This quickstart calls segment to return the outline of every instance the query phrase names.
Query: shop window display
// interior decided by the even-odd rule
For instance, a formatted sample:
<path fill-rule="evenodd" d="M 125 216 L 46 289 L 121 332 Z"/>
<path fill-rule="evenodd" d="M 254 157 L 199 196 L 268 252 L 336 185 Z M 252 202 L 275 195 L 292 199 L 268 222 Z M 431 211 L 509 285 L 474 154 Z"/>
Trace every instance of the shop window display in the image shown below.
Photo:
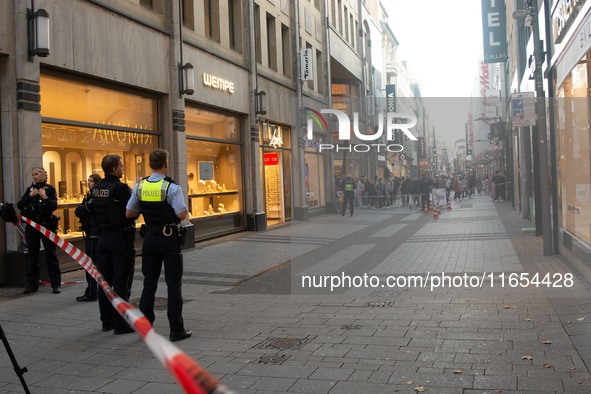
<path fill-rule="evenodd" d="M 591 247 L 591 181 L 591 157 L 590 153 L 591 143 L 589 136 L 589 97 L 588 92 L 590 72 L 587 61 L 575 67 L 558 90 L 556 105 L 557 110 L 559 167 L 558 175 L 559 185 L 560 226 L 581 240 Z"/>
<path fill-rule="evenodd" d="M 56 187 L 58 198 L 58 209 L 55 214 L 61 217 L 58 230 L 58 235 L 68 238 L 82 235 L 78 221 L 73 212 L 88 191 L 87 182 L 88 176 L 95 173 L 105 177 L 101 167 L 102 158 L 108 154 L 116 154 L 122 157 L 125 170 L 121 181 L 125 183 L 131 188 L 144 177 L 150 174 L 148 164 L 148 155 L 151 150 L 158 147 L 158 136 L 148 134 L 108 130 L 43 123 L 42 128 L 43 166 L 48 174 L 48 182 Z"/>
<path fill-rule="evenodd" d="M 187 161 L 189 200 L 189 217 L 192 221 L 203 218 L 228 214 L 238 214 L 241 210 L 241 185 L 242 179 L 241 168 L 240 145 L 220 143 L 216 142 L 193 140 L 187 139 Z"/>

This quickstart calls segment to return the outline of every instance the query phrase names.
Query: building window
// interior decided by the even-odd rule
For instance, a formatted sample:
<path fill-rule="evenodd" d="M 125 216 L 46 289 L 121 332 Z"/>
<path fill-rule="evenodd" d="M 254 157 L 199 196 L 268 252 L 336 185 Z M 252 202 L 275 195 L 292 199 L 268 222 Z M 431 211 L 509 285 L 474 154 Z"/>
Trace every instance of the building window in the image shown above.
<path fill-rule="evenodd" d="M 219 43 L 220 41 L 219 4 L 219 0 L 204 0 L 204 19 L 205 35 L 209 38 Z"/>
<path fill-rule="evenodd" d="M 290 32 L 288 27 L 282 24 L 281 26 L 282 32 L 282 49 L 283 71 L 283 75 L 291 79 L 291 44 L 290 46 L 291 41 Z"/>
<path fill-rule="evenodd" d="M 317 89 L 318 93 L 323 94 L 323 71 L 322 56 L 322 52 L 318 50 L 316 50 L 316 69 Z"/>
<path fill-rule="evenodd" d="M 356 46 L 355 43 L 356 41 L 354 25 L 354 19 L 353 14 L 350 14 L 350 19 L 351 37 L 351 43 L 353 48 L 357 47 Z"/>
<path fill-rule="evenodd" d="M 348 11 L 346 7 L 345 8 L 345 15 L 344 19 L 345 27 L 345 38 L 347 42 L 350 42 L 349 35 L 349 24 Z"/>
<path fill-rule="evenodd" d="M 162 14 L 162 0 L 140 0 L 140 5 L 156 13 L 161 14 Z"/>
<path fill-rule="evenodd" d="M 276 37 L 275 18 L 268 13 L 266 14 L 267 36 L 267 47 L 268 63 L 268 67 L 273 70 L 277 71 L 277 48 Z"/>
<path fill-rule="evenodd" d="M 334 28 L 335 26 L 335 29 L 337 25 L 336 16 L 336 0 L 330 0 L 331 4 L 331 21 Z"/>
<path fill-rule="evenodd" d="M 338 0 L 338 4 L 337 2 L 338 8 L 338 30 L 341 35 L 343 34 L 342 26 L 343 14 L 342 0 Z"/>
<path fill-rule="evenodd" d="M 256 55 L 257 63 L 262 64 L 261 38 L 261 27 L 260 12 L 260 8 L 259 6 L 255 4 L 254 12 L 255 12 L 256 37 Z"/>
<path fill-rule="evenodd" d="M 359 30 L 359 25 L 358 21 L 355 21 L 355 33 L 356 33 L 354 41 L 356 42 L 357 37 L 357 33 Z M 358 50 L 360 49 L 358 48 L 357 48 Z"/>
<path fill-rule="evenodd" d="M 182 0 L 182 20 L 183 26 L 188 28 L 192 30 L 194 30 L 194 15 L 193 0 Z"/>
<path fill-rule="evenodd" d="M 229 31 L 229 42 L 230 48 L 234 50 L 239 53 L 242 53 L 242 32 L 241 7 L 240 0 L 228 0 Z"/>

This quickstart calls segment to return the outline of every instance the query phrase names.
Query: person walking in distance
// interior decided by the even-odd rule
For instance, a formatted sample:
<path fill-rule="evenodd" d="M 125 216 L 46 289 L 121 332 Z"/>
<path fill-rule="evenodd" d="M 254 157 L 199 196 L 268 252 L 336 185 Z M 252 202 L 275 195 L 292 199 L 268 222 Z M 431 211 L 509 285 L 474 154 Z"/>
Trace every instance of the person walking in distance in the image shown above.
<path fill-rule="evenodd" d="M 90 207 L 92 204 L 92 198 L 91 191 L 94 186 L 100 182 L 101 178 L 99 174 L 93 174 L 89 176 L 87 183 L 89 191 L 79 206 L 75 210 L 75 214 L 80 220 L 82 229 L 85 235 L 85 252 L 96 265 L 97 260 L 98 230 L 94 216 L 90 214 Z M 87 287 L 83 296 L 76 297 L 76 300 L 80 302 L 92 302 L 97 301 L 97 293 L 98 289 L 96 280 L 86 271 L 86 274 Z"/>
<path fill-rule="evenodd" d="M 356 185 L 355 181 L 352 178 L 350 174 L 348 174 L 346 179 L 341 183 L 341 188 L 344 193 L 344 197 L 342 211 L 342 216 L 345 216 L 346 208 L 348 202 L 350 209 L 350 216 L 353 216 L 354 212 L 354 204 Z"/>
<path fill-rule="evenodd" d="M 430 179 L 428 177 L 426 172 L 424 172 L 422 178 L 419 183 L 419 192 L 421 196 L 421 206 L 422 206 L 421 210 L 424 211 L 426 207 L 428 208 L 431 188 L 432 183 Z"/>
<path fill-rule="evenodd" d="M 93 204 L 89 207 L 91 212 L 94 216 L 99 230 L 99 237 L 97 249 L 97 268 L 116 293 L 127 302 L 131 293 L 131 285 L 133 278 L 135 258 L 134 242 L 135 236 L 135 228 L 132 221 L 126 217 L 125 207 L 131 195 L 131 189 L 126 184 L 121 182 L 124 170 L 122 159 L 120 155 L 106 155 L 102 160 L 101 166 L 106 176 L 92 189 Z M 101 287 L 99 287 L 98 296 L 100 315 L 103 331 L 109 331 L 113 329 L 116 335 L 130 333 L 134 331 L 114 308 Z"/>
<path fill-rule="evenodd" d="M 155 296 L 163 262 L 165 269 L 165 279 L 168 289 L 168 317 L 170 329 L 170 341 L 176 341 L 186 339 L 192 335 L 191 331 L 185 329 L 182 314 L 183 300 L 182 295 L 183 257 L 181 249 L 184 244 L 185 230 L 179 223 L 187 217 L 188 212 L 180 186 L 166 175 L 168 168 L 168 151 L 161 149 L 155 149 L 149 153 L 149 164 L 153 172 L 151 176 L 144 179 L 134 187 L 132 194 L 126 208 L 126 217 L 135 219 L 141 213 L 144 217 L 145 223 L 140 232 L 144 239 L 142 251 L 142 272 L 144 276 L 144 286 L 140 301 L 139 308 L 153 325 L 155 318 L 154 310 Z"/>
<path fill-rule="evenodd" d="M 52 214 L 57 208 L 57 196 L 55 188 L 51 185 L 47 183 L 47 175 L 44 167 L 33 167 L 32 172 L 33 182 L 26 190 L 21 199 L 17 202 L 17 206 L 21 211 L 21 215 L 45 227 L 51 231 L 57 231 L 59 218 Z M 39 284 L 40 264 L 39 260 L 40 254 L 40 241 L 44 244 L 47 268 L 54 294 L 60 294 L 61 278 L 61 273 L 54 243 L 38 231 L 33 227 L 27 224 L 25 232 L 29 257 L 29 263 L 27 279 L 27 286 L 23 293 L 29 294 L 37 291 Z"/>

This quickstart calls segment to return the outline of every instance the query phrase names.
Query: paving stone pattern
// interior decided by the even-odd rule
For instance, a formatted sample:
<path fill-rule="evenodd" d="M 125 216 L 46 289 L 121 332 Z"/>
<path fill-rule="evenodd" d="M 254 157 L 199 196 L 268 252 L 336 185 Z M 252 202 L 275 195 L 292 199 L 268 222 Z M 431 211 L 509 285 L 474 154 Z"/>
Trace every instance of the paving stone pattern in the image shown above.
<path fill-rule="evenodd" d="M 493 204 L 487 196 L 473 198 L 469 204 L 452 204 L 453 211 L 443 211 L 440 219 L 401 206 L 380 210 L 357 210 L 354 216 L 327 215 L 260 233 L 248 233 L 184 253 L 185 272 L 183 294 L 189 301 L 184 308 L 185 326 L 193 330 L 193 337 L 176 344 L 238 394 L 294 393 L 416 393 L 415 388 L 424 387 L 427 393 L 591 393 L 591 374 L 586 366 L 591 365 L 591 286 L 558 256 L 543 256 L 540 238 L 522 234 L 521 227 L 529 227 L 507 203 Z M 44 286 L 36 294 L 24 296 L 21 289 L 4 289 L 0 295 L 0 321 L 20 365 L 28 368 L 25 378 L 32 393 L 181 393 L 177 385 L 136 334 L 120 336 L 101 332 L 96 303 L 78 303 L 73 299 L 82 293 L 86 284 L 64 285 L 61 295 L 54 295 Z M 318 275 L 380 273 L 380 287 L 347 289 L 330 296 L 303 291 L 298 295 L 265 294 L 265 277 L 290 280 L 306 269 Z M 430 289 L 411 286 L 396 288 L 381 287 L 386 275 L 414 273 L 421 276 L 445 270 L 454 275 L 495 273 L 494 280 L 480 287 L 466 286 Z M 501 286 L 500 273 L 512 274 L 574 274 L 572 287 Z M 0 394 L 24 392 L 5 353 L 0 350 Z M 258 279 L 263 284 L 256 292 L 235 294 L 233 282 L 247 279 L 290 260 L 289 264 L 245 282 L 242 287 Z M 156 311 L 155 330 L 168 335 L 167 311 Z M 138 264 L 131 298 L 138 298 L 142 288 L 140 268 Z M 291 348 L 271 346 L 278 339 L 295 339 Z M 81 272 L 65 275 L 70 280 L 84 280 Z M 166 286 L 162 282 L 156 296 L 166 298 Z"/>

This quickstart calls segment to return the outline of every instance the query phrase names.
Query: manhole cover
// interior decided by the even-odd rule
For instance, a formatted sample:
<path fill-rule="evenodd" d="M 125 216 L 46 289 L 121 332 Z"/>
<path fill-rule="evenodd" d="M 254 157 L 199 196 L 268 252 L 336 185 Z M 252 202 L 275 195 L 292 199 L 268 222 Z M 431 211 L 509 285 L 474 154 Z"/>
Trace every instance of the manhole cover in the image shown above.
<path fill-rule="evenodd" d="M 314 337 L 299 338 L 280 338 L 273 337 L 263 340 L 252 348 L 259 349 L 281 349 L 300 350 L 310 342 Z"/>
<path fill-rule="evenodd" d="M 286 359 L 282 356 L 274 355 L 263 355 L 259 360 L 260 363 L 272 363 L 276 364 L 281 363 Z"/>
<path fill-rule="evenodd" d="M 299 339 L 291 338 L 284 338 L 282 339 L 278 339 L 274 340 L 269 344 L 272 346 L 278 348 L 288 348 L 292 349 L 297 347 L 301 344 Z"/>
<path fill-rule="evenodd" d="M 387 307 L 392 306 L 392 302 L 373 301 L 372 302 L 368 302 L 363 306 L 368 307 Z"/>
<path fill-rule="evenodd" d="M 358 330 L 362 328 L 362 326 L 360 325 L 345 325 L 340 328 L 347 330 Z"/>

